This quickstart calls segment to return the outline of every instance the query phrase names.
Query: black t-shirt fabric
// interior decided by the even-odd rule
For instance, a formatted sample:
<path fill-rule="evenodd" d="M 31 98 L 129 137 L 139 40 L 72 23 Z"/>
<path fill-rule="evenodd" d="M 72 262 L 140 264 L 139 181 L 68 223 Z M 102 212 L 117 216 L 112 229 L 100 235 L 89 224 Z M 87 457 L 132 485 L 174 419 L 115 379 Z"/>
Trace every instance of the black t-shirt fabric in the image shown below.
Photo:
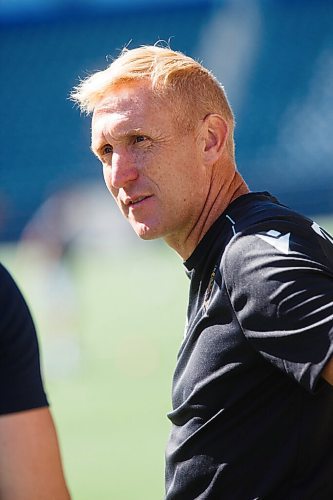
<path fill-rule="evenodd" d="M 0 415 L 48 406 L 47 398 L 44 390 L 41 376 L 38 343 L 34 324 L 29 310 L 20 290 L 7 270 L 0 263 Z"/>
<path fill-rule="evenodd" d="M 257 499 L 282 500 L 328 500 L 333 498 L 333 388 L 319 375 L 333 353 L 333 239 L 315 223 L 283 206 L 268 193 L 250 193 L 236 199 L 211 227 L 185 264 L 190 281 L 189 302 L 184 340 L 179 352 L 173 383 L 173 409 L 168 416 L 173 424 L 166 452 L 166 500 L 214 499 L 219 500 L 252 500 Z"/>

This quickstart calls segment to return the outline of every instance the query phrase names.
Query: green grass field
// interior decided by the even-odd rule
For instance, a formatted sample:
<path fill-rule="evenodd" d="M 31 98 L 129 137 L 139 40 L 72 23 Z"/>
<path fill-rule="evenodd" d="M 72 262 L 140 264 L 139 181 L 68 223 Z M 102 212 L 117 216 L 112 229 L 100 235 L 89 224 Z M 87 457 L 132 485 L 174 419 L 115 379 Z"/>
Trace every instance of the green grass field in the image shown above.
<path fill-rule="evenodd" d="M 1 259 L 18 281 L 32 310 L 39 332 L 47 390 L 58 430 L 68 482 L 74 500 L 155 500 L 164 498 L 164 450 L 169 430 L 166 414 L 170 408 L 171 379 L 178 349 L 182 339 L 186 305 L 188 283 L 180 258 L 165 247 L 153 245 L 150 250 L 148 246 L 117 255 L 101 254 L 92 255 L 78 254 L 73 257 L 69 266 L 76 306 L 69 311 L 66 299 L 68 292 L 64 291 L 64 301 L 61 303 L 61 290 L 54 276 L 39 276 L 46 264 L 25 255 L 23 262 L 13 248 L 2 248 Z"/>
<path fill-rule="evenodd" d="M 74 500 L 156 500 L 164 498 L 164 450 L 169 430 L 166 414 L 171 406 L 171 381 L 177 353 L 182 339 L 187 299 L 188 283 L 180 258 L 166 247 L 155 243 L 142 243 L 131 250 L 119 253 L 76 253 L 71 257 L 65 272 L 25 249 L 18 251 L 12 247 L 1 247 L 0 253 L 1 260 L 12 272 L 24 292 L 32 311 L 38 328 L 47 390 L 58 429 L 68 482 Z M 329 232 L 333 230 L 332 218 L 318 220 Z"/>

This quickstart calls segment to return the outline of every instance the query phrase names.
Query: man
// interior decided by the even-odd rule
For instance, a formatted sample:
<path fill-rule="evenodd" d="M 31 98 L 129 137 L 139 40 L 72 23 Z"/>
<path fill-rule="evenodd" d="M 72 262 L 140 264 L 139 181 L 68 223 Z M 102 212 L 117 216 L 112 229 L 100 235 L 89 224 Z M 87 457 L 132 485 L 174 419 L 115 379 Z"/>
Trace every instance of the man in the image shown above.
<path fill-rule="evenodd" d="M 38 347 L 36 333 L 29 310 L 19 289 L 7 270 L 0 263 L 0 347 L 1 358 L 0 367 L 0 386 L 1 390 L 0 405 L 0 500 L 69 500 L 69 496 L 64 477 L 56 432 L 41 379 Z"/>
<path fill-rule="evenodd" d="M 108 68 L 89 77 L 73 90 L 72 97 L 84 111 L 92 112 L 92 149 L 102 163 L 105 181 L 118 206 L 140 238 L 148 240 L 160 237 L 182 257 L 190 281 L 189 304 L 185 338 L 179 352 L 173 384 L 173 411 L 168 415 L 173 425 L 166 455 L 166 496 L 167 500 L 206 499 L 333 499 L 333 309 L 333 240 L 315 223 L 281 205 L 269 193 L 251 193 L 235 165 L 233 136 L 234 118 L 222 87 L 211 73 L 193 59 L 167 48 L 146 46 L 123 52 Z"/>

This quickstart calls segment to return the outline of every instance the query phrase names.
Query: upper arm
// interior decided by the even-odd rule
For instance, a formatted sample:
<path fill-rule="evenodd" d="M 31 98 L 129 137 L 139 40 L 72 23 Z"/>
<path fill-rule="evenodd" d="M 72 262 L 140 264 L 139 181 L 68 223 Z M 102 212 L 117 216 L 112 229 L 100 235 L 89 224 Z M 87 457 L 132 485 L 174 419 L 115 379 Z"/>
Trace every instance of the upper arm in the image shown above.
<path fill-rule="evenodd" d="M 41 408 L 0 416 L 0 500 L 66 500 L 70 498 L 65 482 L 56 432 L 49 408 Z"/>
<path fill-rule="evenodd" d="M 229 248 L 224 261 L 224 272 L 230 299 L 245 336 L 250 343 L 264 358 L 299 382 L 308 390 L 314 390 L 321 375 L 330 382 L 331 373 L 330 360 L 333 354 L 333 293 L 332 250 L 330 242 L 325 240 L 310 229 L 305 228 L 301 231 L 293 224 L 281 226 L 281 222 L 277 227 L 281 231 L 269 231 L 264 227 L 235 238 Z"/>

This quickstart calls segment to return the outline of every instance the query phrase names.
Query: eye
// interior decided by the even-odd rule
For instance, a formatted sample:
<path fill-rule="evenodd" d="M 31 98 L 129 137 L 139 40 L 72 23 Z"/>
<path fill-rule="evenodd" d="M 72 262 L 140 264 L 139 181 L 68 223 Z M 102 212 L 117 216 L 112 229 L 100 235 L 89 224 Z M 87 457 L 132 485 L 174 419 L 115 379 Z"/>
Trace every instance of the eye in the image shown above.
<path fill-rule="evenodd" d="M 147 138 L 146 136 L 142 135 L 137 135 L 139 136 L 135 136 L 134 139 L 134 143 L 137 143 L 145 141 Z"/>
<path fill-rule="evenodd" d="M 106 145 L 102 147 L 101 152 L 103 156 L 106 155 L 112 154 L 113 150 L 113 148 L 110 144 L 106 144 Z"/>

